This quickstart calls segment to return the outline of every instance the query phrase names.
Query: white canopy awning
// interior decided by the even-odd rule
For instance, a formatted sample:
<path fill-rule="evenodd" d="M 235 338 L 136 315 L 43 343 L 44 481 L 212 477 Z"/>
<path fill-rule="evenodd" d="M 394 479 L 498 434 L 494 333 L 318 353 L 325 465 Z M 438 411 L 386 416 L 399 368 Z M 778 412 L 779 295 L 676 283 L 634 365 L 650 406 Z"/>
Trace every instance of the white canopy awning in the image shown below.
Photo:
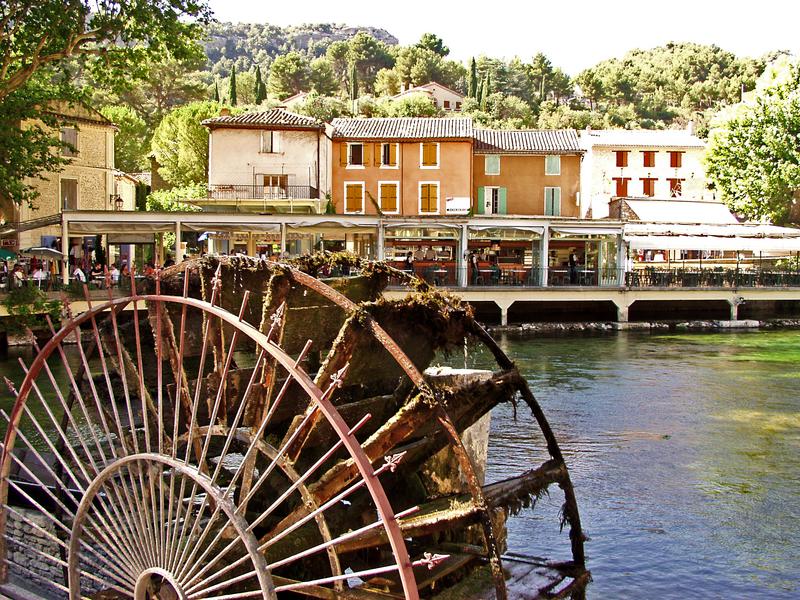
<path fill-rule="evenodd" d="M 571 235 L 619 235 L 621 232 L 621 227 L 603 227 L 581 226 L 565 226 L 555 225 L 550 227 L 550 231 L 562 234 Z"/>
<path fill-rule="evenodd" d="M 800 229 L 788 228 L 765 225 L 748 225 L 744 224 L 722 225 L 691 225 L 652 223 L 627 223 L 624 228 L 623 238 L 634 248 L 640 249 L 685 250 L 734 250 L 763 251 L 800 251 Z"/>
<path fill-rule="evenodd" d="M 737 219 L 723 203 L 713 202 L 682 200 L 664 200 L 652 199 L 640 200 L 626 199 L 625 203 L 635 212 L 640 221 L 654 223 L 719 224 L 738 224 Z"/>
<path fill-rule="evenodd" d="M 540 234 L 544 233 L 544 227 L 536 225 L 507 225 L 503 224 L 501 225 L 469 225 L 469 230 L 476 231 L 482 231 L 494 229 L 507 229 L 534 232 Z"/>

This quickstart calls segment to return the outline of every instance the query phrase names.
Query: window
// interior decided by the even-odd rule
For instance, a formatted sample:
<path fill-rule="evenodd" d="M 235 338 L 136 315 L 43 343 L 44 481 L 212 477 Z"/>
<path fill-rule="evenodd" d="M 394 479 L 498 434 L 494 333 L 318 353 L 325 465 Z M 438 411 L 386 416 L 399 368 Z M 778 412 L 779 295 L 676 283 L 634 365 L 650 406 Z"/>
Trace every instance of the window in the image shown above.
<path fill-rule="evenodd" d="M 62 142 L 70 145 L 72 147 L 62 146 L 62 156 L 67 157 L 74 157 L 78 156 L 78 133 L 76 128 L 72 127 L 62 127 L 60 137 Z"/>
<path fill-rule="evenodd" d="M 628 167 L 628 157 L 629 151 L 615 151 L 616 159 L 616 167 Z"/>
<path fill-rule="evenodd" d="M 438 213 L 438 204 L 439 186 L 438 182 L 419 183 L 420 199 L 419 210 L 420 214 L 429 213 Z"/>
<path fill-rule="evenodd" d="M 673 178 L 668 179 L 670 192 L 670 197 L 676 198 L 682 196 L 682 183 L 685 179 Z"/>
<path fill-rule="evenodd" d="M 381 146 L 381 167 L 397 167 L 398 143 L 383 143 Z"/>
<path fill-rule="evenodd" d="M 561 212 L 561 192 L 560 187 L 544 187 L 545 201 L 544 211 L 546 216 L 560 216 Z"/>
<path fill-rule="evenodd" d="M 655 167 L 655 157 L 656 151 L 642 151 L 643 159 L 643 167 Z"/>
<path fill-rule="evenodd" d="M 344 184 L 345 190 L 345 213 L 351 214 L 356 213 L 363 213 L 364 207 L 364 182 L 349 182 Z"/>
<path fill-rule="evenodd" d="M 487 155 L 485 158 L 485 175 L 500 175 L 500 155 Z"/>
<path fill-rule="evenodd" d="M 399 182 L 379 182 L 379 205 L 383 213 L 399 213 Z"/>
<path fill-rule="evenodd" d="M 261 131 L 260 142 L 260 153 L 271 153 L 275 152 L 274 135 L 274 131 Z"/>
<path fill-rule="evenodd" d="M 352 143 L 348 145 L 348 157 L 347 166 L 354 166 L 363 167 L 365 163 L 364 160 L 364 145 L 360 143 Z"/>
<path fill-rule="evenodd" d="M 655 182 L 658 180 L 655 178 L 642 178 L 643 196 L 651 197 L 655 196 Z"/>
<path fill-rule="evenodd" d="M 446 100 L 444 100 L 443 103 L 443 108 L 449 110 L 450 108 L 450 101 Z"/>
<path fill-rule="evenodd" d="M 682 156 L 683 152 L 679 151 L 670 151 L 670 168 L 682 168 Z"/>
<path fill-rule="evenodd" d="M 460 102 L 456 102 L 456 105 L 455 110 L 459 111 L 461 108 L 462 103 Z"/>
<path fill-rule="evenodd" d="M 78 181 L 75 179 L 61 179 L 60 183 L 61 187 L 61 191 L 62 209 L 67 210 L 78 210 Z"/>
<path fill-rule="evenodd" d="M 549 155 L 545 157 L 545 175 L 560 175 L 560 156 L 556 155 Z"/>
<path fill-rule="evenodd" d="M 288 175 L 284 174 L 261 174 L 257 176 L 257 181 L 261 182 L 263 186 L 263 197 L 266 199 L 280 199 L 288 197 Z"/>
<path fill-rule="evenodd" d="M 615 197 L 628 197 L 628 182 L 631 178 L 613 178 L 615 185 Z"/>
<path fill-rule="evenodd" d="M 420 162 L 421 168 L 438 168 L 439 164 L 439 143 L 433 142 L 423 142 L 421 144 L 420 155 L 421 153 Z"/>

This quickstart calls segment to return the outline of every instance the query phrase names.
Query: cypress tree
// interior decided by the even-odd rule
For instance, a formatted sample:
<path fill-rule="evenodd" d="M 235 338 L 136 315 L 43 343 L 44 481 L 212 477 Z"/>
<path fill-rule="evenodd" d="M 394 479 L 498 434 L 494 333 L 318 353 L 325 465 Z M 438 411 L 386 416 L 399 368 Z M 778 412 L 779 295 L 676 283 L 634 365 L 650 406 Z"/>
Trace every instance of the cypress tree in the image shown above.
<path fill-rule="evenodd" d="M 481 104 L 482 106 L 483 94 L 485 86 L 485 78 L 484 81 L 480 84 L 476 84 L 476 94 L 475 98 L 480 108 Z"/>
<path fill-rule="evenodd" d="M 357 71 L 355 62 L 351 63 L 350 76 L 350 99 L 353 101 L 357 100 L 358 96 L 358 86 Z"/>
<path fill-rule="evenodd" d="M 481 92 L 479 100 L 480 107 L 483 111 L 486 109 L 487 99 L 490 93 L 490 75 L 487 73 L 483 81 Z"/>
<path fill-rule="evenodd" d="M 267 93 L 267 89 L 266 84 L 262 81 L 260 86 L 259 93 L 260 101 L 259 99 L 259 104 L 265 100 L 266 100 L 268 94 Z"/>
<path fill-rule="evenodd" d="M 470 62 L 470 67 L 468 87 L 468 96 L 472 98 L 477 98 L 478 91 L 477 88 L 477 78 L 478 80 L 476 62 L 473 56 Z"/>
<path fill-rule="evenodd" d="M 235 64 L 232 68 L 230 78 L 229 91 L 230 103 L 233 107 L 237 105 L 236 75 Z"/>
<path fill-rule="evenodd" d="M 215 81 L 215 85 L 214 92 L 213 100 L 218 103 L 220 102 L 220 96 L 218 87 L 218 83 L 219 82 Z"/>
<path fill-rule="evenodd" d="M 264 88 L 260 69 L 260 65 L 257 65 L 255 75 L 254 89 L 254 93 L 255 103 L 259 104 L 265 99 L 261 95 L 263 87 Z"/>

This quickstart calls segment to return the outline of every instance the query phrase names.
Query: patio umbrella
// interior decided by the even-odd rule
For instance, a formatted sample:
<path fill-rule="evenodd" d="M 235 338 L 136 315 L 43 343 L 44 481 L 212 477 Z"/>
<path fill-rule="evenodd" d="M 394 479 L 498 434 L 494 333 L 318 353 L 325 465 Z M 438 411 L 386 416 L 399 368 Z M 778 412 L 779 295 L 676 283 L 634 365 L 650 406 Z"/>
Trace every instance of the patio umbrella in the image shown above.
<path fill-rule="evenodd" d="M 23 255 L 52 260 L 62 260 L 64 255 L 60 252 L 54 249 L 46 247 L 33 247 L 21 250 L 19 254 Z"/>
<path fill-rule="evenodd" d="M 4 248 L 0 248 L 0 260 L 14 260 L 17 258 L 17 254 L 14 252 Z"/>

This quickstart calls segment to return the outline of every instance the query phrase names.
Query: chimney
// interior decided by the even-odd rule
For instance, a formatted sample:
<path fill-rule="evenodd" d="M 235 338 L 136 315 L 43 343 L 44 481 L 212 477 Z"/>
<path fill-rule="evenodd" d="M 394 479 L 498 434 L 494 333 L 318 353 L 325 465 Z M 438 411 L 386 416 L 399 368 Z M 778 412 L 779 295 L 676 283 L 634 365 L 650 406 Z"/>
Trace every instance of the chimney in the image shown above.
<path fill-rule="evenodd" d="M 402 82 L 400 88 L 400 92 L 402 93 L 406 92 L 407 88 L 406 83 L 404 82 Z"/>
<path fill-rule="evenodd" d="M 224 107 L 220 109 L 220 115 L 221 117 L 230 116 L 231 113 L 230 112 L 229 108 L 225 107 Z"/>
<path fill-rule="evenodd" d="M 693 120 L 689 120 L 687 124 L 687 131 L 690 135 L 694 135 L 695 133 L 695 121 Z"/>

